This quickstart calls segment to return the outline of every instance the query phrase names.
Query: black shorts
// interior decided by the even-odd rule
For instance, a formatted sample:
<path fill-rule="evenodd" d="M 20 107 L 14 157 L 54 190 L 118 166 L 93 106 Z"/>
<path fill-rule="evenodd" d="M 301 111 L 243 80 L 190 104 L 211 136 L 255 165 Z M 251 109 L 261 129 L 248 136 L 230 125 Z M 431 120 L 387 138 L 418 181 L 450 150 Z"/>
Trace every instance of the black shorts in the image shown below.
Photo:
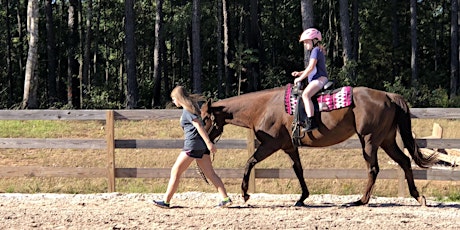
<path fill-rule="evenodd" d="M 210 155 L 210 151 L 208 149 L 204 149 L 202 150 L 183 150 L 189 157 L 201 159 L 202 158 L 204 154 Z"/>

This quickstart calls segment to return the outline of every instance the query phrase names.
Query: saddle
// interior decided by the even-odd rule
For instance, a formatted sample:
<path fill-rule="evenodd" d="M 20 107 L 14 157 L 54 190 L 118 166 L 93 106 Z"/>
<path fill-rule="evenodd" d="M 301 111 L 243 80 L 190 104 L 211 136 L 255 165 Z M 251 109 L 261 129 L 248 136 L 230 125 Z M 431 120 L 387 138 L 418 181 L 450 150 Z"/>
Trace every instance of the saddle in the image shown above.
<path fill-rule="evenodd" d="M 347 107 L 352 105 L 352 86 L 347 86 L 335 89 L 333 88 L 335 82 L 329 81 L 321 90 L 312 97 L 315 113 L 326 112 Z M 303 101 L 301 96 L 303 91 L 300 84 L 296 85 L 288 84 L 285 93 L 285 112 L 291 115 L 294 115 L 294 119 L 292 125 L 292 140 L 295 146 L 301 145 L 301 139 L 306 135 L 300 131 L 303 125 L 303 121 L 306 119 L 306 115 Z M 320 119 L 321 119 L 321 116 L 316 116 Z"/>

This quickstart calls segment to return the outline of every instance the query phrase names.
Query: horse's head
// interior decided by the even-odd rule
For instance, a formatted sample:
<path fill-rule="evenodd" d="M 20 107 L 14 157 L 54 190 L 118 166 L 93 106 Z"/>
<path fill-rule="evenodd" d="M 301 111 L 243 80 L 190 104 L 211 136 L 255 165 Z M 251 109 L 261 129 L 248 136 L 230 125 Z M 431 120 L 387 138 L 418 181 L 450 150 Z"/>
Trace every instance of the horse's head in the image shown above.
<path fill-rule="evenodd" d="M 204 123 L 204 127 L 208 134 L 211 140 L 211 141 L 215 142 L 215 139 L 221 135 L 223 131 L 223 126 L 226 124 L 224 116 L 222 116 L 222 107 L 213 107 L 210 99 L 207 102 L 202 105 L 201 110 L 201 116 Z"/>

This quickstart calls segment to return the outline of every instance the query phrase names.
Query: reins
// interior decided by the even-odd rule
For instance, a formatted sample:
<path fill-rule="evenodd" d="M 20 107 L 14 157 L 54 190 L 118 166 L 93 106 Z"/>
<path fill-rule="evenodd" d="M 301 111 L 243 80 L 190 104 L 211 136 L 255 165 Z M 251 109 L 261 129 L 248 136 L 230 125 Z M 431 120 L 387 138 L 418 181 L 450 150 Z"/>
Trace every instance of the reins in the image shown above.
<path fill-rule="evenodd" d="M 215 128 L 217 129 L 218 127 L 215 121 L 215 117 L 212 113 L 209 119 L 212 121 L 212 124 L 207 131 L 208 135 L 210 134 L 214 127 Z M 222 135 L 222 131 L 214 142 L 215 145 L 220 139 Z M 215 153 L 212 153 L 211 161 L 213 162 L 215 158 Z"/>
<path fill-rule="evenodd" d="M 209 135 L 213 129 L 214 128 L 218 128 L 217 124 L 216 124 L 214 115 L 212 113 L 210 117 L 212 124 L 208 130 L 206 130 L 207 134 Z M 198 173 L 207 184 L 209 184 L 209 183 L 206 177 L 198 164 L 197 165 L 197 169 Z M 211 153 L 210 158 L 211 156 L 211 162 L 214 162 L 215 157 L 215 153 Z M 217 138 L 217 140 L 213 143 L 215 144 L 219 141 L 222 135 L 222 131 Z"/>

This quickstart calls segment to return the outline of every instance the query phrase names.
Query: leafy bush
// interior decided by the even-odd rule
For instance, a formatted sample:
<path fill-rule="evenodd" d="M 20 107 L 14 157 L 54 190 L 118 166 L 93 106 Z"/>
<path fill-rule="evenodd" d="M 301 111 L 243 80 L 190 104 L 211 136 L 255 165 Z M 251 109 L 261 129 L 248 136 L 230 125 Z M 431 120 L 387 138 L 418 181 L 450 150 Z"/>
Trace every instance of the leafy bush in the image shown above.
<path fill-rule="evenodd" d="M 355 61 L 348 61 L 348 63 L 342 67 L 337 75 L 338 81 L 343 83 L 343 85 L 348 85 L 352 86 L 359 85 L 364 85 L 359 83 L 358 82 L 357 73 L 358 63 Z"/>
<path fill-rule="evenodd" d="M 123 108 L 123 106 L 119 101 L 112 98 L 111 99 L 111 95 L 116 95 L 120 94 L 116 92 L 112 92 L 115 90 L 110 90 L 108 91 L 103 89 L 99 87 L 100 88 L 94 88 L 90 91 L 89 96 L 85 98 L 84 103 L 85 107 L 93 109 L 118 109 Z"/>
<path fill-rule="evenodd" d="M 418 87 L 407 87 L 403 85 L 401 77 L 396 77 L 394 82 L 392 83 L 385 81 L 384 83 L 384 87 L 386 91 L 400 94 L 404 97 L 411 107 L 417 107 L 421 108 L 428 107 L 440 107 L 444 108 L 449 107 L 458 107 L 460 104 L 460 97 L 449 99 L 448 90 L 441 88 L 437 88 L 431 91 L 429 86 L 424 84 L 418 84 Z"/>

